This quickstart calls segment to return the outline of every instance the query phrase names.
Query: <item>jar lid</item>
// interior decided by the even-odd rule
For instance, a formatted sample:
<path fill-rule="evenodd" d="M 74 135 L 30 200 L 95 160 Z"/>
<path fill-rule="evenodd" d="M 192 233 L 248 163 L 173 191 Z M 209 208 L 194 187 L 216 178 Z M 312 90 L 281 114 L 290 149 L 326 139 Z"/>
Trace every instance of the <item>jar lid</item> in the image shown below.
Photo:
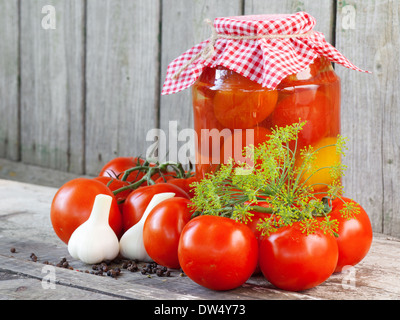
<path fill-rule="evenodd" d="M 166 77 L 161 94 L 165 95 L 175 93 L 185 89 L 194 84 L 201 74 L 205 67 L 223 66 L 244 76 L 270 89 L 275 89 L 282 79 L 291 74 L 298 73 L 306 68 L 319 56 L 324 56 L 332 62 L 340 64 L 345 67 L 363 72 L 369 72 L 360 69 L 354 65 L 347 59 L 334 47 L 327 43 L 323 34 L 313 30 L 316 22 L 314 17 L 305 12 L 300 12 L 293 14 L 253 15 L 215 18 L 214 23 L 209 22 L 213 33 L 210 38 L 193 47 L 171 62 L 168 67 Z"/>

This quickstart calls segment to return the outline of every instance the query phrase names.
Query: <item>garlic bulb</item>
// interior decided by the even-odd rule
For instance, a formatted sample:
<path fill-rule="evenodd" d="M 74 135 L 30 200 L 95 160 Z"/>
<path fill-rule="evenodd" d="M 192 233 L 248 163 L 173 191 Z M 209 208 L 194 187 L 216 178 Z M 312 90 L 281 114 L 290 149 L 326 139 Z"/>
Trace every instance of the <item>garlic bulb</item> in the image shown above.
<path fill-rule="evenodd" d="M 174 197 L 176 195 L 173 193 L 161 193 L 153 196 L 144 213 L 140 221 L 127 230 L 123 235 L 120 240 L 120 252 L 123 257 L 130 259 L 136 259 L 143 262 L 151 262 L 152 258 L 148 255 L 145 249 L 143 239 L 143 227 L 148 215 L 155 206 L 166 199 Z"/>
<path fill-rule="evenodd" d="M 68 251 L 73 258 L 79 259 L 83 262 L 89 264 L 99 263 L 105 260 L 113 260 L 119 253 L 119 242 L 116 235 L 110 226 L 108 220 L 112 201 L 112 197 L 108 195 L 100 194 L 96 196 L 91 214 L 88 220 L 79 226 L 72 234 L 68 243 Z"/>

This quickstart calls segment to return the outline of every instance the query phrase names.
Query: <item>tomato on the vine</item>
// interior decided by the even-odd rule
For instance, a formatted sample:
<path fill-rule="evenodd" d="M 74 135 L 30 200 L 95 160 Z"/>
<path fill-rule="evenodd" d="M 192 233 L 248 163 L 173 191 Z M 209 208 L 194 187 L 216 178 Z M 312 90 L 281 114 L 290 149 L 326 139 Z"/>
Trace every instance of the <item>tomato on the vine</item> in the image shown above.
<path fill-rule="evenodd" d="M 174 173 L 166 173 L 168 174 L 164 174 L 159 177 L 154 181 L 156 184 L 161 183 L 165 183 L 172 179 L 175 179 L 175 177 Z"/>
<path fill-rule="evenodd" d="M 119 238 L 122 234 L 122 221 L 121 214 L 114 196 L 110 189 L 102 182 L 87 178 L 76 178 L 65 183 L 57 192 L 54 197 L 51 205 L 50 216 L 53 228 L 58 237 L 67 244 L 71 235 L 75 230 L 79 226 L 88 219 L 91 213 L 95 198 L 99 194 L 105 194 L 113 197 L 109 217 L 109 222 L 110 226 Z"/>
<path fill-rule="evenodd" d="M 144 166 L 146 162 L 145 160 L 139 157 L 116 157 L 108 162 L 102 169 L 98 175 L 101 176 L 111 177 L 126 181 L 131 183 L 136 182 L 143 178 L 146 173 L 145 170 L 134 170 L 125 178 L 124 175 L 125 171 L 137 167 Z M 150 176 L 153 181 L 159 178 L 160 176 L 159 172 L 155 172 Z M 155 167 L 155 163 L 148 163 L 148 168 Z M 141 185 L 146 186 L 148 182 L 144 181 Z"/>
<path fill-rule="evenodd" d="M 141 187 L 135 190 L 129 194 L 124 203 L 122 208 L 122 216 L 123 228 L 124 232 L 126 231 L 138 222 L 141 218 L 152 198 L 156 194 L 166 192 L 174 192 L 176 197 L 181 197 L 189 199 L 188 194 L 180 188 L 172 184 L 166 183 L 160 183 L 152 185 Z"/>
<path fill-rule="evenodd" d="M 317 228 L 314 233 L 308 234 L 303 232 L 301 222 L 296 222 L 289 226 L 281 227 L 275 232 L 268 236 L 263 238 L 260 245 L 259 258 L 259 265 L 262 272 L 266 279 L 278 288 L 290 291 L 300 291 L 314 287 L 320 284 L 329 278 L 334 271 L 338 260 L 338 247 L 334 236 L 330 234 L 325 234 L 321 229 Z"/>
<path fill-rule="evenodd" d="M 178 249 L 178 254 L 180 265 L 185 274 L 193 281 L 207 288 L 215 290 L 229 290 L 238 287 L 247 281 L 254 271 L 257 263 L 258 248 L 257 241 L 252 231 L 245 225 L 228 218 L 217 216 L 203 215 L 192 219 L 186 225 L 181 234 Z"/>
<path fill-rule="evenodd" d="M 167 183 L 175 185 L 179 187 L 186 192 L 189 196 L 191 199 L 194 195 L 194 190 L 192 186 L 191 188 L 191 184 L 196 181 L 196 177 L 190 177 L 188 178 L 177 178 L 169 179 L 167 182 Z"/>
<path fill-rule="evenodd" d="M 178 245 L 181 232 L 184 227 L 190 219 L 193 212 L 193 210 L 190 205 L 191 201 L 185 198 L 178 197 L 174 197 L 161 202 L 152 210 L 146 219 L 143 229 L 143 240 L 146 251 L 151 258 L 157 263 L 166 267 L 177 269 L 179 268 L 178 251 Z"/>
<path fill-rule="evenodd" d="M 262 239 L 262 230 L 259 230 L 258 225 L 264 221 L 264 219 L 269 218 L 271 217 L 271 213 L 260 212 L 254 211 L 249 211 L 250 214 L 252 214 L 251 220 L 246 222 L 246 225 L 252 230 L 255 235 L 259 243 Z M 268 202 L 264 201 L 259 201 L 255 204 L 251 204 L 251 206 L 255 206 L 256 205 L 265 208 L 270 208 L 271 206 Z M 248 202 L 243 203 L 248 205 Z"/>
<path fill-rule="evenodd" d="M 348 198 L 343 197 L 341 198 L 336 198 L 332 203 L 332 211 L 330 215 L 331 219 L 336 219 L 338 222 L 338 237 L 336 238 L 339 251 L 339 256 L 335 272 L 341 272 L 347 266 L 353 266 L 360 262 L 368 253 L 372 243 L 373 233 L 370 220 L 365 210 L 361 206 L 361 205 Z M 354 208 L 360 211 L 352 216 L 351 211 L 350 211 L 344 207 L 350 204 Z M 349 215 L 350 216 L 346 216 L 346 210 Z M 344 212 L 340 212 L 344 209 Z"/>
<path fill-rule="evenodd" d="M 133 168 L 139 165 L 143 165 L 145 161 L 143 159 L 136 157 L 116 157 L 105 164 L 99 174 L 99 176 L 103 176 L 117 178 L 121 179 L 124 172 L 129 169 Z M 138 181 L 144 176 L 144 172 L 134 171 L 128 177 L 125 181 L 131 182 Z"/>
<path fill-rule="evenodd" d="M 155 181 L 156 184 L 161 183 L 169 183 L 177 186 L 186 192 L 189 196 L 191 199 L 194 195 L 194 191 L 192 187 L 191 186 L 192 183 L 196 181 L 196 177 L 192 176 L 184 178 L 177 178 L 174 173 L 167 173 L 169 174 L 164 174 L 157 179 Z"/>
<path fill-rule="evenodd" d="M 116 178 L 109 177 L 105 176 L 98 176 L 100 177 L 96 177 L 93 179 L 101 182 L 107 186 L 113 192 L 124 187 L 126 187 L 130 185 L 128 181 L 122 181 Z M 116 194 L 115 197 L 118 203 L 120 203 L 119 206 L 120 210 L 122 210 L 122 206 L 123 202 L 132 191 L 131 189 L 127 189 Z"/>

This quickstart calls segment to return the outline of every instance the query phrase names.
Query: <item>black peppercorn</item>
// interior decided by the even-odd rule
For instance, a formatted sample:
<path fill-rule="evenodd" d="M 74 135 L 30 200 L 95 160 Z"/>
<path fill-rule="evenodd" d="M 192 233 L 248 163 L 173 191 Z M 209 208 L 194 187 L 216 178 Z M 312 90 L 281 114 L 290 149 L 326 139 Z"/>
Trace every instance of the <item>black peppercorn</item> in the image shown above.
<path fill-rule="evenodd" d="M 31 253 L 30 257 L 32 261 L 37 262 L 37 256 L 33 253 Z"/>

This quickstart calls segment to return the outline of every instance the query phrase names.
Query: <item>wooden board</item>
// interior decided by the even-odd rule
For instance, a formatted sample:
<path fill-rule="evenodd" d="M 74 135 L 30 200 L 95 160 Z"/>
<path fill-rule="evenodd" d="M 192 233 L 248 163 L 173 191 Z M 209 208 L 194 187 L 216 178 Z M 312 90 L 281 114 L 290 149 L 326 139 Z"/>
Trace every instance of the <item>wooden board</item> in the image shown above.
<path fill-rule="evenodd" d="M 171 277 L 159 277 L 154 274 L 149 276 L 123 269 L 117 278 L 95 275 L 83 272 L 92 270 L 91 265 L 85 265 L 69 256 L 66 245 L 58 239 L 53 231 L 49 217 L 51 201 L 57 189 L 10 181 L 0 180 L 0 224 L 1 228 L 0 247 L 0 299 L 73 299 L 77 300 L 92 299 L 185 300 L 290 300 L 310 300 L 331 299 L 335 300 L 362 299 L 400 299 L 400 266 L 397 260 L 400 253 L 400 240 L 375 233 L 372 247 L 366 258 L 349 273 L 340 273 L 332 275 L 326 282 L 315 288 L 296 293 L 276 289 L 261 276 L 253 276 L 242 286 L 234 290 L 219 292 L 206 289 L 196 284 L 186 276 L 181 276 L 180 270 L 172 270 Z M 54 267 L 64 256 L 73 270 L 58 267 Z M 32 252 L 38 257 L 35 263 L 30 257 Z M 15 248 L 17 252 L 11 253 L 10 248 Z M 121 266 L 118 262 L 111 267 Z M 50 284 L 56 285 L 54 291 Z M 44 264 L 45 260 L 53 265 Z"/>
<path fill-rule="evenodd" d="M 159 91 L 159 53 L 160 1 L 139 0 L 135 1 L 125 0 L 89 0 L 87 8 L 86 85 L 86 174 L 97 174 L 105 163 L 118 155 L 123 156 L 144 155 L 147 147 L 146 138 L 147 131 L 157 126 Z"/>
<path fill-rule="evenodd" d="M 21 27 L 21 94 L 21 156 L 24 163 L 37 165 L 68 172 L 83 173 L 84 115 L 84 21 L 84 1 L 40 0 L 21 3 L 20 21 Z M 44 29 L 42 22 L 48 13 L 42 13 L 43 8 L 50 5 L 55 9 L 55 29 Z"/>
<path fill-rule="evenodd" d="M 400 128 L 399 124 L 400 114 L 400 103 L 398 86 L 400 79 L 399 55 L 400 45 L 398 36 L 400 5 L 400 1 L 352 1 L 340 1 L 337 10 L 336 37 L 336 47 L 356 65 L 373 73 L 368 74 L 352 71 L 339 66 L 336 69 L 342 81 L 342 135 L 349 137 L 348 150 L 348 156 L 343 160 L 349 168 L 344 181 L 345 189 L 348 194 L 363 205 L 370 215 L 374 230 L 391 235 L 400 235 L 400 216 L 398 210 L 400 206 L 400 199 L 395 196 L 400 187 Z"/>
<path fill-rule="evenodd" d="M 19 29 L 19 9 L 18 0 L 0 0 L 0 64 L 0 119 L 0 157 L 12 160 L 19 160 L 20 156 L 20 146 L 19 107 Z"/>
<path fill-rule="evenodd" d="M 92 176 L 70 173 L 57 170 L 40 167 L 17 162 L 0 158 L 0 179 L 4 179 L 16 181 L 25 182 L 38 185 L 47 186 L 58 188 L 67 182 L 71 180 L 80 177 L 94 178 Z"/>

